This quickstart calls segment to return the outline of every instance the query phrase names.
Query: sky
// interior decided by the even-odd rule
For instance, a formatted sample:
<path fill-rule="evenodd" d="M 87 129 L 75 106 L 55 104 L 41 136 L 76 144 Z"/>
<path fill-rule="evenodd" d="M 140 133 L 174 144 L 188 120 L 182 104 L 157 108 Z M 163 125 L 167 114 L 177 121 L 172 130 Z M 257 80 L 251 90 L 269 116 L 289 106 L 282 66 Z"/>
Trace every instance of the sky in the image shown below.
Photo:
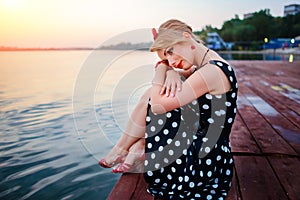
<path fill-rule="evenodd" d="M 194 31 L 200 30 L 207 25 L 220 28 L 224 22 L 233 18 L 237 15 L 243 20 L 243 14 L 254 12 L 268 8 L 272 16 L 283 16 L 284 5 L 293 4 L 300 4 L 300 0 L 196 0 L 95 0 L 0 0 L 0 46 L 29 47 L 96 47 L 105 41 L 119 34 L 138 29 L 157 27 L 166 20 L 173 18 L 181 20 L 192 26 Z"/>

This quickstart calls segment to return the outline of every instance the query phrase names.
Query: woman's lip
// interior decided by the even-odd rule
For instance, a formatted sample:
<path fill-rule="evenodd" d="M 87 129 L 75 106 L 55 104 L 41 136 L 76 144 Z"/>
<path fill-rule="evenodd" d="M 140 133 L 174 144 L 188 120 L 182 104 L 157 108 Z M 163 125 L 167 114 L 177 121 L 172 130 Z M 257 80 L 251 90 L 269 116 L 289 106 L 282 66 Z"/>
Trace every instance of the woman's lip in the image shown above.
<path fill-rule="evenodd" d="M 180 70 L 183 66 L 182 65 L 182 60 L 181 60 L 176 67 L 176 68 L 180 68 Z"/>

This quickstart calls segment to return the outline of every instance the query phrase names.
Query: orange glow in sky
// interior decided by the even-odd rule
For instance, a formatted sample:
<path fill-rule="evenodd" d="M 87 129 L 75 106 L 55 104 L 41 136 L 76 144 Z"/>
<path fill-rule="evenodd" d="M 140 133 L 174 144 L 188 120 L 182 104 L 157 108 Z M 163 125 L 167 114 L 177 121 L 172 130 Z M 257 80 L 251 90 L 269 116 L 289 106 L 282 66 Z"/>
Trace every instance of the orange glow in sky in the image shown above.
<path fill-rule="evenodd" d="M 254 12 L 263 9 L 270 8 L 272 16 L 283 16 L 283 6 L 295 3 L 293 0 L 262 0 L 258 1 L 248 0 L 227 0 L 229 1 L 219 0 L 202 1 L 196 0 L 181 1 L 167 0 L 96 0 L 0 0 L 0 46 L 37 47 L 62 47 L 83 46 L 94 47 L 99 45 L 106 40 L 116 35 L 121 33 L 138 29 L 157 27 L 163 22 L 171 18 L 176 18 L 186 22 L 196 30 L 200 30 L 206 25 L 221 28 L 224 21 L 234 18 L 236 14 L 242 19 L 244 13 Z"/>

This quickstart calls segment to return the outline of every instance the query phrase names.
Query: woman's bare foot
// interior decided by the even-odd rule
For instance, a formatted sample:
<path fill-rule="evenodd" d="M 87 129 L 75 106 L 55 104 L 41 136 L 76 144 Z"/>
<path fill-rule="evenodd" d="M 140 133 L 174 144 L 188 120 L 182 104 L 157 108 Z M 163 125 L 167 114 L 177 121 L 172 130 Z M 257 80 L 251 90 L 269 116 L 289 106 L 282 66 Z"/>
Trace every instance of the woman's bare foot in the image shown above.
<path fill-rule="evenodd" d="M 144 139 L 140 139 L 131 147 L 127 156 L 126 157 L 125 161 L 116 166 L 112 171 L 114 173 L 125 173 L 130 172 L 135 173 L 139 173 L 143 172 L 144 168 L 144 159 L 145 161 L 144 155 L 145 141 Z"/>
<path fill-rule="evenodd" d="M 110 168 L 116 165 L 117 164 L 124 162 L 125 159 L 128 153 L 128 151 L 122 149 L 115 145 L 105 158 L 104 158 L 99 161 L 99 165 L 102 167 L 106 168 Z"/>

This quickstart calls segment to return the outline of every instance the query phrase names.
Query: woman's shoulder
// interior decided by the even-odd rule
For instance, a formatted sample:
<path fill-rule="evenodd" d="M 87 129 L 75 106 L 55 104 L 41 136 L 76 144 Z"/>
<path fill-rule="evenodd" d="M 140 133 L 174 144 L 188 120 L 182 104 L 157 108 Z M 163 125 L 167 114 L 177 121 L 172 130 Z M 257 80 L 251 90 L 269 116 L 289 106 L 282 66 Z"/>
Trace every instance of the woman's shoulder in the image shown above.
<path fill-rule="evenodd" d="M 230 65 L 222 60 L 210 60 L 206 65 L 199 69 L 199 73 L 200 73 L 202 78 L 204 79 L 207 85 L 210 94 L 222 94 L 227 92 L 232 88 L 232 84 L 230 82 L 230 75 L 229 70 Z"/>

